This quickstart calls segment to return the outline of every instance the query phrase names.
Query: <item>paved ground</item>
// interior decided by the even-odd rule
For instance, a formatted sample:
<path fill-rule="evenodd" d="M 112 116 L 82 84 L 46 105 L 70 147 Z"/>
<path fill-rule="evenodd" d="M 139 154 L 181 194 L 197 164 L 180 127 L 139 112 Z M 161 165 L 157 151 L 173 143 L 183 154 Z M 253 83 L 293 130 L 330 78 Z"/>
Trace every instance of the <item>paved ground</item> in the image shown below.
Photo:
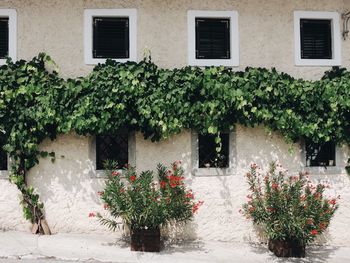
<path fill-rule="evenodd" d="M 0 232 L 0 263 L 4 262 L 9 263 L 42 263 L 93 262 L 112 262 L 125 263 L 134 262 L 189 263 L 210 263 L 214 262 L 223 263 L 228 263 L 237 262 L 241 263 L 280 262 L 303 262 L 307 263 L 312 262 L 321 263 L 328 262 L 337 263 L 350 262 L 350 247 L 333 247 L 327 246 L 307 248 L 307 257 L 304 259 L 279 259 L 267 250 L 266 246 L 257 244 L 220 242 L 206 242 L 200 241 L 181 243 L 171 243 L 167 244 L 161 253 L 151 253 L 131 252 L 127 242 L 112 235 L 60 234 L 49 236 L 36 236 L 28 233 L 16 232 Z"/>

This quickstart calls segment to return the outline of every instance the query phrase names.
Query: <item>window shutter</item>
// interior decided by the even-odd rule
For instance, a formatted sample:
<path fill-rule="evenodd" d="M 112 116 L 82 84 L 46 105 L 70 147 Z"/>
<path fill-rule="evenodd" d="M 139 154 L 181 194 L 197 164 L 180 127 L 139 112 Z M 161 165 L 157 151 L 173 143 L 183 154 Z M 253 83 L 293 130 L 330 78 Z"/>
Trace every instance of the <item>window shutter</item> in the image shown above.
<path fill-rule="evenodd" d="M 129 18 L 117 17 L 95 17 L 93 21 L 93 58 L 129 58 Z"/>
<path fill-rule="evenodd" d="M 7 18 L 0 18 L 0 58 L 2 59 L 8 56 L 9 44 L 9 19 Z"/>
<path fill-rule="evenodd" d="M 300 22 L 301 44 L 301 59 L 332 59 L 332 27 L 331 20 L 323 20 L 305 19 L 301 19 Z"/>
<path fill-rule="evenodd" d="M 230 19 L 206 18 L 196 18 L 196 59 L 230 59 Z"/>

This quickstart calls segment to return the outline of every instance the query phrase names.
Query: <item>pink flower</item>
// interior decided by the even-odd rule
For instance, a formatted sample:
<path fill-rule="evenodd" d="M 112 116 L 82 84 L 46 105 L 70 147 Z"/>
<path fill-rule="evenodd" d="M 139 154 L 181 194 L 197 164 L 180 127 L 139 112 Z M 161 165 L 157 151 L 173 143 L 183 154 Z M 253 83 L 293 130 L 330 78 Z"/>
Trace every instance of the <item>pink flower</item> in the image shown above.
<path fill-rule="evenodd" d="M 90 217 L 88 218 L 94 217 L 97 215 L 93 212 L 90 212 L 88 216 Z"/>
<path fill-rule="evenodd" d="M 120 173 L 116 171 L 113 171 L 112 174 L 113 177 L 118 176 Z"/>

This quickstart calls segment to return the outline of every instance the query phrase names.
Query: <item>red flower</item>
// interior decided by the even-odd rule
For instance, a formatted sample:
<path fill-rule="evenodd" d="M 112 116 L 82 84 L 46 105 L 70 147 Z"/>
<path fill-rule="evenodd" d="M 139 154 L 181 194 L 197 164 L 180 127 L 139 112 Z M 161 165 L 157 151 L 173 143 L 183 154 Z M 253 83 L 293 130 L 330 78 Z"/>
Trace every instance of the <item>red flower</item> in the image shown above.
<path fill-rule="evenodd" d="M 336 199 L 334 199 L 327 201 L 330 203 L 328 204 L 335 205 L 336 205 Z"/>
<path fill-rule="evenodd" d="M 104 204 L 104 206 L 103 206 L 106 211 L 109 207 L 108 204 Z"/>
<path fill-rule="evenodd" d="M 185 196 L 187 198 L 194 199 L 194 197 L 193 193 L 189 191 Z"/>
<path fill-rule="evenodd" d="M 278 188 L 278 184 L 274 183 L 273 183 L 271 187 L 273 188 L 271 189 L 277 189 Z"/>
<path fill-rule="evenodd" d="M 311 234 L 313 235 L 317 235 L 318 233 L 318 231 L 314 229 L 315 230 L 311 230 Z"/>
<path fill-rule="evenodd" d="M 136 180 L 136 176 L 135 175 L 131 175 L 133 176 L 130 176 L 130 181 L 133 182 Z"/>
<path fill-rule="evenodd" d="M 103 191 L 99 191 L 96 193 L 100 196 L 101 196 L 105 193 Z"/>
<path fill-rule="evenodd" d="M 95 217 L 97 215 L 93 212 L 90 212 L 88 216 L 91 218 L 91 217 Z"/>
<path fill-rule="evenodd" d="M 118 176 L 120 173 L 116 171 L 113 171 L 112 174 L 113 177 Z"/>
<path fill-rule="evenodd" d="M 193 205 L 192 209 L 192 213 L 196 213 L 201 205 L 204 203 L 203 201 L 199 201 L 199 202 Z"/>
<path fill-rule="evenodd" d="M 319 225 L 319 227 L 322 231 L 323 230 L 326 228 L 326 224 L 323 222 L 322 221 Z"/>
<path fill-rule="evenodd" d="M 167 183 L 165 181 L 161 181 L 160 183 L 160 187 L 163 189 L 166 187 Z"/>

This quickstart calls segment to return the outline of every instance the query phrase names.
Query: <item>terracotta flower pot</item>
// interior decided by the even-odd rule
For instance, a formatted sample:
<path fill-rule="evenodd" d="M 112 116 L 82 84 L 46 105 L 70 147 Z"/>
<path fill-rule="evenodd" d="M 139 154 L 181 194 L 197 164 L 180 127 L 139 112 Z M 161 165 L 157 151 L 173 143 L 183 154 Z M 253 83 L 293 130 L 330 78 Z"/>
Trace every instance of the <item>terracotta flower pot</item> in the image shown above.
<path fill-rule="evenodd" d="M 131 232 L 131 251 L 156 252 L 160 252 L 160 229 L 158 228 L 156 229 L 132 229 Z"/>
<path fill-rule="evenodd" d="M 305 257 L 305 244 L 295 240 L 269 240 L 268 245 L 269 250 L 274 253 L 277 257 L 296 257 L 298 258 Z"/>

